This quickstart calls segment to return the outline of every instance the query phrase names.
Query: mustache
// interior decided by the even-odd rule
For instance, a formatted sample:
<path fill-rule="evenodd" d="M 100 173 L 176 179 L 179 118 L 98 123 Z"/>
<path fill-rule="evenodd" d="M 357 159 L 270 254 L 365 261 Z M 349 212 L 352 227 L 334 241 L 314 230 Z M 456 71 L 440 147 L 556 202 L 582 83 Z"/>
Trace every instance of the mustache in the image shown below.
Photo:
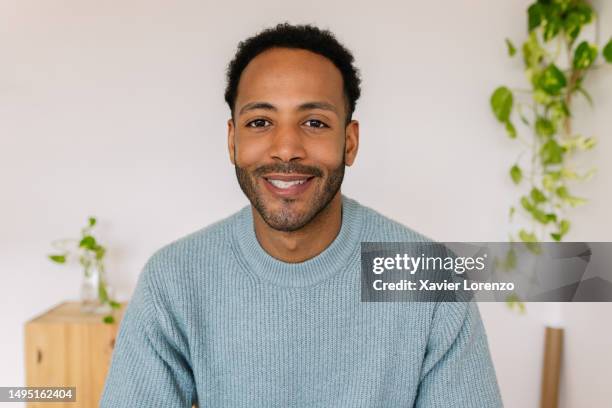
<path fill-rule="evenodd" d="M 306 175 L 322 177 L 323 173 L 319 168 L 312 166 L 305 165 L 295 162 L 289 162 L 287 163 L 278 163 L 263 165 L 255 169 L 252 173 L 254 177 L 260 177 L 268 173 L 284 173 L 288 174 L 293 173 L 305 174 Z"/>

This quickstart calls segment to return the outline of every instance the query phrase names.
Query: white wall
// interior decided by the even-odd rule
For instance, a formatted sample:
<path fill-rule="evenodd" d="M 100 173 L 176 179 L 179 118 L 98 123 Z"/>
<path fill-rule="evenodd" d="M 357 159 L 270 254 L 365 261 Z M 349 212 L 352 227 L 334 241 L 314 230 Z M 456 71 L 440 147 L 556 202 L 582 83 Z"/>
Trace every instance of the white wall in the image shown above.
<path fill-rule="evenodd" d="M 288 2 L 277 0 L 250 2 L 158 1 L 0 0 L 0 307 L 2 319 L 0 386 L 23 385 L 23 323 L 61 300 L 78 297 L 79 270 L 55 266 L 46 259 L 52 239 L 75 235 L 91 213 L 100 218 L 99 237 L 109 245 L 108 273 L 122 298 L 128 298 L 146 258 L 161 245 L 232 213 L 247 203 L 238 186 L 226 152 L 226 120 L 229 114 L 223 100 L 224 70 L 239 40 L 283 19 L 296 23 L 312 22 L 331 29 L 354 53 L 363 77 L 363 95 L 356 114 L 361 123 L 361 147 L 356 165 L 348 170 L 342 192 L 438 240 L 489 241 L 506 240 L 508 205 L 517 192 L 506 173 L 518 150 L 491 116 L 488 104 L 489 93 L 499 84 L 524 85 L 520 59 L 507 59 L 503 42 L 506 35 L 519 42 L 525 35 L 525 9 L 529 1 L 331 1 Z M 562 407 L 606 407 L 612 399 L 609 377 L 612 304 L 563 304 L 567 327 L 562 386 Z M 481 304 L 506 407 L 537 406 L 546 304 L 529 304 L 526 318 L 509 312 L 503 304 Z M 611 196 L 612 161 L 605 160 L 612 150 L 609 122 L 612 111 L 612 68 L 596 72 L 586 84 L 597 104 L 594 110 L 581 106 L 578 126 L 600 137 L 600 144 L 588 160 L 599 167 L 599 176 L 576 191 L 592 199 L 590 204 L 573 212 L 575 226 L 567 240 L 610 241 L 612 220 L 607 210 Z M 612 31 L 612 7 L 600 0 L 602 38 L 607 39 Z"/>

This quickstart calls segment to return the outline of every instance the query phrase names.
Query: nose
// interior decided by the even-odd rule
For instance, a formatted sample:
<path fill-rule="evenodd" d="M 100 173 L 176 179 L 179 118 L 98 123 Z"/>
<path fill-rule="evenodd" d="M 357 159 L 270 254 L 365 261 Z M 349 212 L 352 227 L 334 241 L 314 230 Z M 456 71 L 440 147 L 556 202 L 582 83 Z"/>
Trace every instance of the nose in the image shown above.
<path fill-rule="evenodd" d="M 278 126 L 272 136 L 272 140 L 269 152 L 271 158 L 287 162 L 298 159 L 304 159 L 306 156 L 306 152 L 302 135 L 298 126 L 288 125 Z"/>

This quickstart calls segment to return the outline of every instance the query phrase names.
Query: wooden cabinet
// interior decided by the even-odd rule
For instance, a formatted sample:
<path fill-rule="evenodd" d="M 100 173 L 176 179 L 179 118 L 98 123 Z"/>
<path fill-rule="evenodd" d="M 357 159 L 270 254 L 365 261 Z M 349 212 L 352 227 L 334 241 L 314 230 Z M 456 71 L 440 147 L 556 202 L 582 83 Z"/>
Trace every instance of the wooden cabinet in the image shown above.
<path fill-rule="evenodd" d="M 76 386 L 76 403 L 52 403 L 53 407 L 66 407 L 75 408 L 98 407 L 106 376 L 108 371 L 121 317 L 127 305 L 123 304 L 122 308 L 115 314 L 116 323 L 111 324 L 103 324 L 101 315 L 84 314 L 80 312 L 80 304 L 76 302 L 64 302 L 41 315 L 27 322 L 25 326 L 25 346 L 26 386 Z M 48 407 L 50 403 L 29 403 L 27 407 Z"/>

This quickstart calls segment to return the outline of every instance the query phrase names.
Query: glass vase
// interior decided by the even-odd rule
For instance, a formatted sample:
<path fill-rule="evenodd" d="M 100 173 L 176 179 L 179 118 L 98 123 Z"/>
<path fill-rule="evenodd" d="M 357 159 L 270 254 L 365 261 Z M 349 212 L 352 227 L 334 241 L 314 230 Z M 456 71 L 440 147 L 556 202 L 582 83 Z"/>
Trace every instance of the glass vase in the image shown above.
<path fill-rule="evenodd" d="M 112 298 L 111 288 L 106 283 L 105 275 L 103 270 L 97 266 L 92 266 L 89 270 L 84 273 L 81 288 L 80 300 L 82 312 L 88 314 L 105 314 L 110 313 L 111 308 L 108 302 L 104 300 L 103 292 L 106 292 L 106 299 Z"/>

